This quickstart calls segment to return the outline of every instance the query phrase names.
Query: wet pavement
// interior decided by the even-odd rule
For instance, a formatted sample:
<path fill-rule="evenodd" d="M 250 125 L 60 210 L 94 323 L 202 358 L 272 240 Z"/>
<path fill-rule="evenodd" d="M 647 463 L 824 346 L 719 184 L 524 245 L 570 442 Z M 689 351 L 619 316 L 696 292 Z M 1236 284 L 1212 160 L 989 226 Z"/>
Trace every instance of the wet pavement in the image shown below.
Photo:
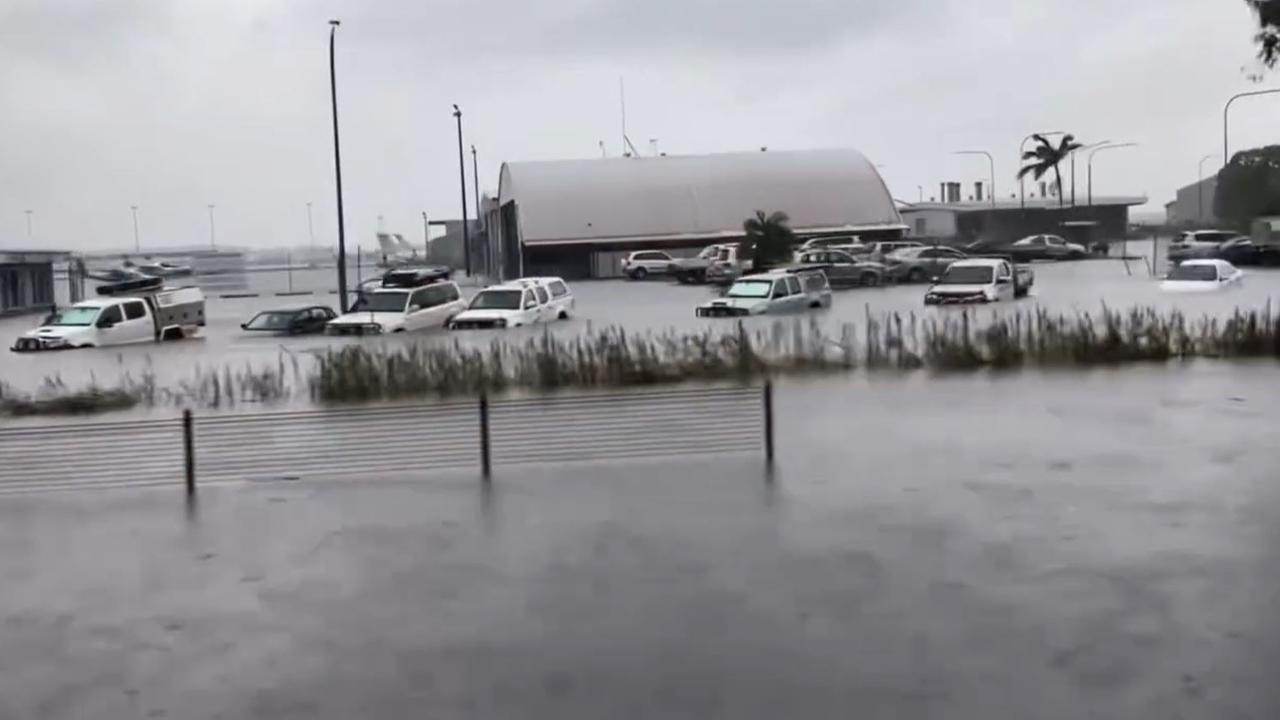
<path fill-rule="evenodd" d="M 768 474 L 757 457 L 500 469 L 488 491 L 472 474 L 263 483 L 207 488 L 193 508 L 169 490 L 39 494 L 0 498 L 0 718 L 548 718 L 1047 718 L 1273 718 L 1280 715 L 1280 628 L 1274 610 L 1280 586 L 1280 495 L 1274 471 L 1280 396 L 1274 363 L 1194 363 L 1083 372 L 945 377 L 844 376 L 785 383 L 778 391 L 778 465 Z"/>

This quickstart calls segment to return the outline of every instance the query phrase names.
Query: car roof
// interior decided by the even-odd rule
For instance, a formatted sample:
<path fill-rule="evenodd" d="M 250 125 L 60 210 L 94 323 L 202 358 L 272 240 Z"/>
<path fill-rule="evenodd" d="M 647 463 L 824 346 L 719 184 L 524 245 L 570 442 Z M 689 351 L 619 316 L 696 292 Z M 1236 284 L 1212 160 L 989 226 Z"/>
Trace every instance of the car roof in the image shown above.
<path fill-rule="evenodd" d="M 320 305 L 293 305 L 276 308 L 272 308 L 259 311 L 259 314 L 270 312 L 297 312 L 314 309 L 331 309 L 326 306 Z"/>
<path fill-rule="evenodd" d="M 1179 264 L 1181 265 L 1196 266 L 1212 266 L 1222 268 L 1224 267 L 1231 268 L 1235 267 L 1227 261 L 1219 259 L 1188 259 Z"/>
<path fill-rule="evenodd" d="M 966 258 L 957 261 L 951 265 L 951 267 L 976 266 L 994 266 L 1001 263 L 1009 262 L 999 258 Z"/>

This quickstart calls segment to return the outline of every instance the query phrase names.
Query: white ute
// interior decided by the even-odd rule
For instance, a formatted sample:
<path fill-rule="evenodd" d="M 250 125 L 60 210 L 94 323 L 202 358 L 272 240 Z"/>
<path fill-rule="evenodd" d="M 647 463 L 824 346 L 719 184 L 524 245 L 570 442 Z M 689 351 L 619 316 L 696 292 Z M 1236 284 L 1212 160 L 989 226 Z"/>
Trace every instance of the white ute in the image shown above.
<path fill-rule="evenodd" d="M 1165 292 L 1187 293 L 1216 291 L 1241 284 L 1244 273 L 1227 261 L 1218 259 L 1195 259 L 1185 261 L 1174 267 L 1160 284 L 1160 289 Z"/>
<path fill-rule="evenodd" d="M 698 317 L 736 317 L 793 312 L 830 307 L 832 296 L 826 276 L 820 271 L 773 271 L 768 273 L 746 276 L 734 282 L 724 297 L 697 307 L 695 312 Z"/>
<path fill-rule="evenodd" d="M 467 308 L 456 283 L 442 279 L 443 275 L 434 270 L 400 270 L 387 273 L 382 280 L 382 286 L 363 293 L 348 312 L 329 322 L 324 330 L 327 335 L 372 335 L 417 331 L 435 328 L 446 328 L 454 317 Z"/>
<path fill-rule="evenodd" d="M 926 305 L 936 305 L 966 303 L 984 303 L 1006 301 L 1027 296 L 1034 280 L 1034 275 L 1029 267 L 1017 265 L 1004 258 L 972 258 L 957 261 L 948 266 L 940 278 L 936 279 L 926 292 L 924 300 Z"/>
<path fill-rule="evenodd" d="M 99 299 L 80 302 L 52 313 L 41 325 L 18 338 L 11 349 L 16 352 L 26 352 L 111 346 L 179 339 L 198 335 L 201 327 L 205 325 L 205 297 L 198 288 L 164 288 L 160 277 L 99 287 Z"/>

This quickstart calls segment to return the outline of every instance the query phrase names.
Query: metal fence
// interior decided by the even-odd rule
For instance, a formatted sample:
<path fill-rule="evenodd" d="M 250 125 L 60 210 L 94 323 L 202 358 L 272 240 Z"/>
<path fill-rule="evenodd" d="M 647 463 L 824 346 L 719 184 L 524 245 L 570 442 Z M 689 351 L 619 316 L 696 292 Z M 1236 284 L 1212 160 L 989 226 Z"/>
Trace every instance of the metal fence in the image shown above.
<path fill-rule="evenodd" d="M 36 490 L 183 484 L 190 493 L 201 483 L 247 480 L 339 476 L 363 476 L 474 467 L 485 477 L 498 465 L 762 451 L 772 461 L 772 388 L 764 387 L 710 387 L 437 402 L 402 405 L 251 414 L 197 416 L 189 412 L 171 420 L 77 423 L 0 429 L 0 493 Z"/>

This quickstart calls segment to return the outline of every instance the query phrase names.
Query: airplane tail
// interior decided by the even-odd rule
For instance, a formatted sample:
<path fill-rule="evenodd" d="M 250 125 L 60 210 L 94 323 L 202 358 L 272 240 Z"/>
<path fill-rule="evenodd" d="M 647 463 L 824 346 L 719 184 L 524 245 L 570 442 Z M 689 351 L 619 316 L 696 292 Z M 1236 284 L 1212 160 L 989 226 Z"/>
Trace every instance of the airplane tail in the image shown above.
<path fill-rule="evenodd" d="M 376 235 L 379 246 L 381 255 L 386 259 L 395 255 L 400 251 L 390 234 L 380 232 Z"/>
<path fill-rule="evenodd" d="M 415 257 L 417 254 L 416 249 L 407 242 L 402 235 L 397 233 L 393 235 L 396 244 L 398 247 L 400 253 Z"/>

